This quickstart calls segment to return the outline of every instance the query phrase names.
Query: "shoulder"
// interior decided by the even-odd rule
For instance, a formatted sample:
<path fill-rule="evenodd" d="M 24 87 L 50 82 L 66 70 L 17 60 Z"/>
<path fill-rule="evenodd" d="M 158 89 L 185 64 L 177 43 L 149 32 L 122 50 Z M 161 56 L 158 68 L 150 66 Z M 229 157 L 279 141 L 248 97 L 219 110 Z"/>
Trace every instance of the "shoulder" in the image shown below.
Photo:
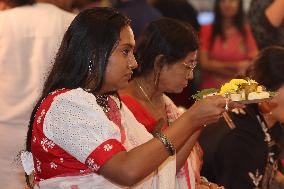
<path fill-rule="evenodd" d="M 84 102 L 86 101 L 96 103 L 96 98 L 93 94 L 89 93 L 81 88 L 79 88 L 75 89 L 69 90 L 63 93 L 56 96 L 54 100 L 57 101 L 63 101 L 76 102 L 80 102 L 78 101 Z"/>
<path fill-rule="evenodd" d="M 50 106 L 49 111 L 50 112 L 54 115 L 67 115 L 68 113 L 71 115 L 75 114 L 75 113 L 79 115 L 79 114 L 86 117 L 88 112 L 92 112 L 92 114 L 100 115 L 100 117 L 104 117 L 105 115 L 101 106 L 99 106 L 94 95 L 85 91 L 81 88 L 76 88 L 78 89 L 73 89 L 57 95 L 53 98 Z"/>

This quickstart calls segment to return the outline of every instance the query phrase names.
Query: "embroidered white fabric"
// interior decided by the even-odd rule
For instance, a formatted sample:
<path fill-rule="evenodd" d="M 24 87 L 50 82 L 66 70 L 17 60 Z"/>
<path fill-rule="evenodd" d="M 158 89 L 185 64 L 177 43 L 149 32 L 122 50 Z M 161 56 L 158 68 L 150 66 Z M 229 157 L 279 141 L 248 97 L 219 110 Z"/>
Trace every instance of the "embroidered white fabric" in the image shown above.
<path fill-rule="evenodd" d="M 43 125 L 43 129 L 45 136 L 61 147 L 81 162 L 84 163 L 88 156 L 102 143 L 110 139 L 115 139 L 120 141 L 120 132 L 117 126 L 111 121 L 107 117 L 100 106 L 97 104 L 95 96 L 87 92 L 80 88 L 66 92 L 56 97 L 55 97 L 53 102 L 46 115 Z"/>
<path fill-rule="evenodd" d="M 154 172 L 142 181 L 135 186 L 134 188 L 145 189 L 171 189 L 175 188 L 176 163 L 176 156 L 171 156 L 163 162 L 157 170 L 158 171 Z M 121 110 L 122 122 L 122 123 L 127 133 L 127 139 L 125 145 L 127 149 L 131 149 L 148 141 L 152 139 L 153 137 L 145 128 L 142 124 L 139 123 L 131 112 L 124 103 Z"/>
<path fill-rule="evenodd" d="M 185 172 L 184 168 L 182 168 L 177 172 L 176 183 L 175 189 L 186 189 L 190 188 L 191 189 L 195 189 L 196 187 L 196 177 L 195 172 L 199 171 L 198 166 L 200 166 L 196 164 L 198 155 L 194 147 L 193 148 L 187 160 L 188 168 L 188 172 L 190 181 L 190 185 L 189 187 L 186 179 Z M 167 111 L 169 122 L 172 122 L 176 120 L 180 116 L 184 113 L 178 109 L 174 103 L 168 96 L 164 95 L 163 96 L 167 109 Z"/>
<path fill-rule="evenodd" d="M 73 155 L 78 159 L 86 156 L 93 150 L 87 151 L 80 149 L 80 145 L 75 144 L 73 143 L 84 142 L 84 146 L 95 149 L 100 143 L 110 138 L 115 138 L 120 141 L 120 132 L 117 126 L 113 125 L 114 123 L 108 120 L 101 108 L 97 104 L 93 95 L 89 94 L 81 89 L 76 89 L 58 96 L 55 100 L 51 108 L 47 113 L 44 124 L 44 131 L 47 137 L 64 147 L 67 151 L 70 148 Z M 110 189 L 129 188 L 117 185 L 109 181 L 100 175 L 92 173 L 84 176 L 62 177 L 58 177 L 45 180 L 40 182 L 35 188 L 49 189 L 52 188 L 68 189 L 76 187 L 82 189 L 97 189 L 106 188 Z M 175 178 L 176 162 L 175 155 L 166 160 L 159 169 L 153 172 L 140 182 L 131 188 L 140 189 L 173 189 L 175 186 Z M 134 116 L 126 106 L 122 103 L 121 114 L 121 121 L 126 133 L 126 139 L 123 145 L 126 149 L 128 151 L 152 139 L 152 135 L 146 130 L 144 126 L 137 121 Z M 64 119 L 59 119 L 59 114 L 63 115 Z M 74 122 L 79 119 L 78 124 L 74 125 Z M 81 132 L 82 132 L 88 136 L 83 136 Z M 63 107 L 59 108 L 59 103 Z M 70 123 L 71 119 L 74 121 Z M 60 110 L 56 110 L 58 107 Z"/>

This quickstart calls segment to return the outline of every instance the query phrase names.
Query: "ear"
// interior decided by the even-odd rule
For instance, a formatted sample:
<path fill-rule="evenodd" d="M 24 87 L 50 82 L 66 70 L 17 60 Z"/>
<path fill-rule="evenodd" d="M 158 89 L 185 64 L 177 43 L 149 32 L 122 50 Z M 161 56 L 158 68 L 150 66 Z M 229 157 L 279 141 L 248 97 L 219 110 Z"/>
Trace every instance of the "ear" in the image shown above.
<path fill-rule="evenodd" d="M 160 75 L 160 73 L 164 64 L 165 60 L 165 59 L 164 55 L 160 54 L 161 55 L 156 56 L 154 63 L 154 67 L 153 71 L 154 77 L 154 83 L 156 87 L 158 87 Z"/>
<path fill-rule="evenodd" d="M 165 59 L 164 55 L 160 54 L 157 56 L 156 57 L 154 61 L 154 71 L 155 73 L 159 73 L 161 70 L 164 64 L 165 60 Z"/>

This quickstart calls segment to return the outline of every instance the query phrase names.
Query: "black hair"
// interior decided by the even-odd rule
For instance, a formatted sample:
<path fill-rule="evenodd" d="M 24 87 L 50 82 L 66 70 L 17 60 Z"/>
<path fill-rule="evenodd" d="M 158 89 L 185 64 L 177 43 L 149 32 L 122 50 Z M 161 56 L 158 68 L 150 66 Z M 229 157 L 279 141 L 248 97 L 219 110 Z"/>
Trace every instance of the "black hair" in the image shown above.
<path fill-rule="evenodd" d="M 184 0 L 157 0 L 152 3 L 155 8 L 159 10 L 162 14 L 163 16 L 187 22 L 193 26 L 196 31 L 199 31 L 200 26 L 197 19 L 198 13 L 195 9 L 188 1 Z"/>
<path fill-rule="evenodd" d="M 120 37 L 120 33 L 122 29 L 130 24 L 130 20 L 128 18 L 112 8 L 94 8 L 83 11 L 75 17 L 65 34 L 63 40 L 56 56 L 54 65 L 44 85 L 42 95 L 32 112 L 30 119 L 26 143 L 26 150 L 31 152 L 31 147 L 32 127 L 37 109 L 40 105 L 42 100 L 50 93 L 58 89 L 66 88 L 71 89 L 79 88 L 88 89 L 90 93 L 97 94 L 101 88 L 104 80 L 104 76 L 109 57 L 118 44 Z M 26 174 L 26 180 L 28 185 L 31 186 L 28 176 Z"/>
<path fill-rule="evenodd" d="M 211 43 L 211 48 L 217 36 L 220 36 L 223 41 L 225 38 L 225 36 L 223 27 L 222 14 L 220 8 L 220 4 L 221 0 L 215 0 L 214 9 L 214 14 L 215 16 L 213 24 L 213 30 L 210 45 Z M 246 40 L 247 37 L 246 32 L 244 25 L 244 15 L 243 4 L 243 0 L 238 0 L 239 2 L 238 10 L 236 14 L 233 19 L 233 23 L 236 27 L 239 32 L 241 33 L 242 37 Z"/>
<path fill-rule="evenodd" d="M 183 59 L 187 56 L 189 52 L 195 52 L 198 48 L 198 38 L 196 32 L 190 24 L 184 22 L 169 18 L 162 18 L 157 20 L 150 23 L 142 34 L 141 39 L 139 43 L 136 51 L 136 55 L 138 64 L 138 69 L 134 71 L 134 76 L 146 75 L 153 71 L 154 65 L 155 60 L 157 56 L 162 55 L 164 59 L 163 64 L 172 64 L 179 60 Z"/>
<path fill-rule="evenodd" d="M 280 87 L 284 85 L 284 48 L 279 46 L 272 46 L 266 48 L 260 52 L 254 63 L 252 71 L 252 78 L 256 80 L 259 84 L 264 85 L 267 89 L 271 91 L 275 91 L 279 89 Z"/>

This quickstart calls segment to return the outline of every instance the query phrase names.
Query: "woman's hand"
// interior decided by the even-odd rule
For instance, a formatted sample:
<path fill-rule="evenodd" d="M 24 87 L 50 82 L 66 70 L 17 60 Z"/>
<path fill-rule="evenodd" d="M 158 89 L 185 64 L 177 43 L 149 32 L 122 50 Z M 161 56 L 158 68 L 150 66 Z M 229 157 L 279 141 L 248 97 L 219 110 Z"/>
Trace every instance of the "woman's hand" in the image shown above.
<path fill-rule="evenodd" d="M 198 185 L 197 184 L 196 189 L 210 189 L 210 187 L 206 185 L 200 184 L 202 185 Z"/>
<path fill-rule="evenodd" d="M 192 107 L 188 110 L 192 115 L 196 124 L 203 125 L 205 125 L 213 123 L 219 120 L 219 119 L 225 111 L 227 111 L 225 108 L 226 104 L 226 100 L 229 104 L 229 108 L 244 108 L 244 106 L 237 103 L 232 102 L 228 102 L 228 101 L 229 100 L 221 96 L 218 95 L 214 96 L 210 96 L 198 101 L 194 103 Z"/>

